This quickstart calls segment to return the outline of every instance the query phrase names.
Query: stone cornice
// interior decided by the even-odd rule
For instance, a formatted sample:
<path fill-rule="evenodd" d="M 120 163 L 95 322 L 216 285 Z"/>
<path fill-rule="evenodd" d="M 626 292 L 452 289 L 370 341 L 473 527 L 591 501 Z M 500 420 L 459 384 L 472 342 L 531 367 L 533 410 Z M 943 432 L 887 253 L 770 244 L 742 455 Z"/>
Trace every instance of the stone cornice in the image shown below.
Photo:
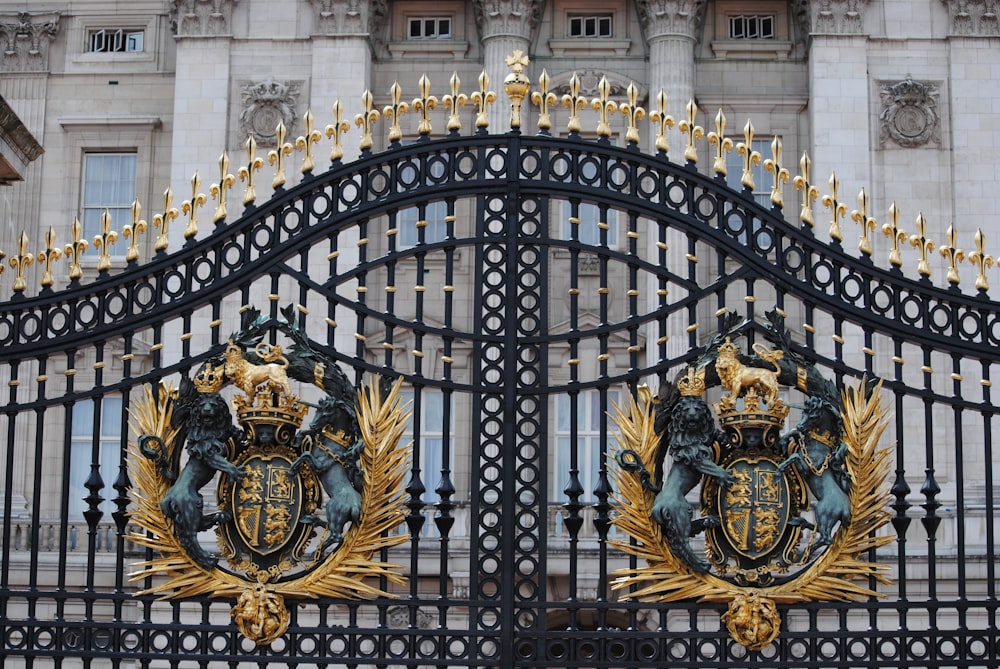
<path fill-rule="evenodd" d="M 13 151 L 24 163 L 28 163 L 36 159 L 44 152 L 42 147 L 5 100 L 0 97 L 0 133 L 5 145 Z"/>
<path fill-rule="evenodd" d="M 228 36 L 232 34 L 232 19 L 233 9 L 238 0 L 173 0 L 171 15 L 174 30 L 176 37 L 207 37 Z"/>
<path fill-rule="evenodd" d="M 671 36 L 683 36 L 696 40 L 702 23 L 706 4 L 705 0 L 635 0 L 640 21 L 647 41 L 651 41 L 658 37 Z"/>
<path fill-rule="evenodd" d="M 813 0 L 810 4 L 813 34 L 856 35 L 864 34 L 864 13 L 867 8 L 869 0 Z"/>
<path fill-rule="evenodd" d="M 32 14 L 25 11 L 14 15 L 0 16 L 0 38 L 3 44 L 3 53 L 0 62 L 0 72 L 48 72 L 48 54 L 50 41 L 58 33 L 60 14 L 56 13 Z"/>
<path fill-rule="evenodd" d="M 974 36 L 993 37 L 1000 36 L 1000 21 L 998 21 L 998 0 L 942 0 L 948 9 L 951 34 L 957 36 Z"/>
<path fill-rule="evenodd" d="M 542 7 L 542 2 L 538 0 L 473 0 L 472 4 L 475 10 L 476 19 L 483 39 L 505 35 L 519 37 L 530 40 L 532 32 L 539 23 Z"/>

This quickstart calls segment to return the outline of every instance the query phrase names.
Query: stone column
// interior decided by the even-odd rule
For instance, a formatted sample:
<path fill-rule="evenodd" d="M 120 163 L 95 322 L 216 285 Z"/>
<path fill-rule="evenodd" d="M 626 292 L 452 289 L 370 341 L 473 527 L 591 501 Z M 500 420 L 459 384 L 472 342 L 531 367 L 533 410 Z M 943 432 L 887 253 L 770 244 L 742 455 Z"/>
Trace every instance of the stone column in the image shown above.
<path fill-rule="evenodd" d="M 868 70 L 868 36 L 864 31 L 864 14 L 869 0 L 820 0 L 811 6 L 812 35 L 809 59 L 810 131 L 809 152 L 813 162 L 812 179 L 824 196 L 831 192 L 828 182 L 834 170 L 841 184 L 837 199 L 845 203 L 849 210 L 857 208 L 857 197 L 861 187 L 871 190 L 871 112 Z M 816 235 L 827 240 L 830 216 L 828 208 L 819 207 L 816 218 Z M 844 239 L 845 247 L 855 249 L 857 236 L 845 221 Z"/>
<path fill-rule="evenodd" d="M 529 55 L 532 32 L 538 24 L 543 3 L 538 0 L 474 0 L 473 4 L 483 43 L 484 67 L 490 78 L 490 88 L 497 93 L 497 103 L 491 108 L 489 118 L 489 129 L 491 133 L 503 133 L 510 130 L 510 102 L 503 91 L 503 80 L 510 71 L 505 59 L 517 50 Z M 521 128 L 529 127 L 526 121 Z"/>
<path fill-rule="evenodd" d="M 635 0 L 646 40 L 649 56 L 649 110 L 656 110 L 656 98 L 661 89 L 668 95 L 667 112 L 678 122 L 686 118 L 685 107 L 694 96 L 694 51 L 705 8 L 705 0 Z M 684 140 L 676 128 L 667 135 L 670 147 L 669 156 L 676 162 L 684 162 Z M 650 137 L 648 149 L 653 150 L 653 138 Z M 702 126 L 706 125 L 702 118 L 696 122 Z"/>

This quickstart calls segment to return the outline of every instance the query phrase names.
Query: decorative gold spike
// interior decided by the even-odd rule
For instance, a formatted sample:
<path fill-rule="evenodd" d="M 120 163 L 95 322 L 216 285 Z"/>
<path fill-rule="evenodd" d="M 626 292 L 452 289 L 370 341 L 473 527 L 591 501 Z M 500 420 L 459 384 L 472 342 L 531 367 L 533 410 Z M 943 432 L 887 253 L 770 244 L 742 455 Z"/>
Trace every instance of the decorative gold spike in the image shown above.
<path fill-rule="evenodd" d="M 397 80 L 390 88 L 391 104 L 384 107 L 382 111 L 384 117 L 391 121 L 388 137 L 389 142 L 396 142 L 402 139 L 402 130 L 400 124 L 401 116 L 409 112 L 409 105 L 405 102 L 401 101 L 402 94 L 402 90 Z"/>
<path fill-rule="evenodd" d="M 256 155 L 256 141 L 251 133 L 245 143 L 247 155 L 247 164 L 239 169 L 238 174 L 240 181 L 246 183 L 246 187 L 242 203 L 247 205 L 255 202 L 256 196 L 254 174 L 262 169 L 264 160 Z"/>
<path fill-rule="evenodd" d="M 490 79 L 484 68 L 478 78 L 480 90 L 475 92 L 470 95 L 470 99 L 477 108 L 476 125 L 477 131 L 481 129 L 486 130 L 489 125 L 488 110 L 490 105 L 496 102 L 496 95 L 494 91 L 489 90 Z"/>
<path fill-rule="evenodd" d="M 661 88 L 656 98 L 657 104 L 657 109 L 650 112 L 649 118 L 651 122 L 657 126 L 656 131 L 655 146 L 657 150 L 667 154 L 669 147 L 666 133 L 667 129 L 673 128 L 675 124 L 674 118 L 666 113 L 668 101 L 668 97 Z"/>
<path fill-rule="evenodd" d="M 602 76 L 598 84 L 598 91 L 599 97 L 592 100 L 591 105 L 594 110 L 598 111 L 599 117 L 597 128 L 598 137 L 607 138 L 611 136 L 611 130 L 609 122 L 610 116 L 616 113 L 618 108 L 617 103 L 609 99 L 611 86 L 606 77 Z"/>
<path fill-rule="evenodd" d="M 312 149 L 312 145 L 319 143 L 323 136 L 321 132 L 313 128 L 315 119 L 309 108 L 303 118 L 305 130 L 305 134 L 298 137 L 295 142 L 295 148 L 300 151 L 304 151 L 305 154 L 300 172 L 303 174 L 311 173 L 315 167 L 315 163 Z"/>
<path fill-rule="evenodd" d="M 726 119 L 722 109 L 720 108 L 715 118 L 715 124 L 716 130 L 708 134 L 707 139 L 710 144 L 716 147 L 713 169 L 716 175 L 727 176 L 727 154 L 733 149 L 733 143 L 731 139 L 725 137 L 725 133 Z"/>
<path fill-rule="evenodd" d="M 829 234 L 832 239 L 838 242 L 843 242 L 843 237 L 840 219 L 846 216 L 847 210 L 846 205 L 838 200 L 838 194 L 840 183 L 834 171 L 831 175 L 829 182 L 831 193 L 822 197 L 822 204 L 831 211 L 831 217 Z"/>
<path fill-rule="evenodd" d="M 800 220 L 811 228 L 814 227 L 814 217 L 812 204 L 819 196 L 819 190 L 811 182 L 811 162 L 806 151 L 804 151 L 799 163 L 800 167 L 800 174 L 793 179 L 793 184 L 796 189 L 802 191 L 802 203 L 800 211 Z"/>
<path fill-rule="evenodd" d="M 170 221 L 175 220 L 179 217 L 179 213 L 177 209 L 171 206 L 173 197 L 172 190 L 168 187 L 164 193 L 164 208 L 162 213 L 154 216 L 153 221 L 153 225 L 158 228 L 160 232 L 154 244 L 154 250 L 157 252 L 165 251 L 169 245 L 168 230 Z M 256 159 L 262 162 L 262 159 Z"/>
<path fill-rule="evenodd" d="M 928 255 L 935 249 L 935 243 L 926 236 L 926 220 L 922 212 L 919 212 L 915 224 L 917 232 L 911 236 L 909 242 L 911 246 L 919 249 L 920 255 L 920 259 L 918 262 L 918 271 L 921 276 L 931 277 L 931 268 L 928 259 Z"/>
<path fill-rule="evenodd" d="M 522 105 L 524 98 L 528 95 L 531 86 L 530 81 L 524 72 L 524 68 L 528 66 L 530 62 L 529 58 L 520 50 L 515 50 L 512 55 L 506 57 L 505 61 L 511 72 L 504 78 L 504 89 L 511 102 L 511 108 L 510 125 L 511 129 L 519 129 L 522 124 Z"/>
<path fill-rule="evenodd" d="M 56 244 L 56 234 L 53 226 L 51 225 L 45 235 L 46 245 L 46 251 L 38 253 L 37 259 L 40 264 L 45 264 L 40 282 L 42 287 L 51 287 L 54 283 L 54 276 L 52 270 L 52 263 L 61 258 L 62 253 Z"/>
<path fill-rule="evenodd" d="M 101 217 L 101 234 L 95 237 L 93 241 L 94 247 L 100 251 L 97 266 L 98 273 L 111 269 L 110 246 L 118 242 L 118 236 L 117 232 L 111 229 L 112 218 L 108 209 L 105 209 Z"/>
<path fill-rule="evenodd" d="M 901 243 L 906 244 L 908 237 L 906 232 L 898 227 L 898 221 L 899 213 L 894 200 L 888 211 L 890 223 L 883 224 L 882 229 L 883 234 L 891 239 L 891 246 L 889 254 L 889 260 L 890 264 L 896 267 L 902 267 L 902 259 L 900 247 Z"/>
<path fill-rule="evenodd" d="M 196 171 L 191 180 L 192 192 L 191 198 L 182 202 L 181 211 L 189 217 L 183 235 L 186 240 L 198 235 L 197 208 L 204 206 L 207 202 L 207 196 L 199 191 L 201 184 L 200 174 Z"/>
<path fill-rule="evenodd" d="M 989 291 L 989 284 L 985 273 L 985 269 L 993 266 L 995 261 L 993 256 L 985 253 L 985 240 L 980 227 L 975 234 L 975 242 L 976 250 L 968 254 L 967 260 L 977 267 L 977 272 L 976 289 L 982 291 Z"/>
<path fill-rule="evenodd" d="M 762 159 L 760 153 L 752 149 L 755 132 L 752 122 L 748 119 L 744 127 L 744 142 L 739 143 L 736 147 L 737 154 L 743 157 L 743 168 L 741 178 L 741 184 L 747 189 L 752 192 L 756 187 L 753 171 L 753 167 L 760 164 Z"/>
<path fill-rule="evenodd" d="M 449 80 L 450 92 L 451 93 L 442 97 L 442 103 L 445 108 L 450 110 L 447 127 L 449 132 L 458 132 L 461 128 L 461 122 L 458 108 L 468 103 L 468 96 L 459 92 L 461 83 L 456 70 Z"/>
<path fill-rule="evenodd" d="M 538 85 L 539 89 L 531 93 L 531 102 L 539 108 L 539 114 L 537 126 L 540 130 L 547 131 L 551 129 L 552 125 L 549 107 L 558 103 L 558 99 L 556 95 L 549 91 L 551 79 L 544 68 L 539 78 Z"/>
<path fill-rule="evenodd" d="M 18 237 L 17 248 L 17 252 L 10 260 L 10 265 L 15 271 L 15 278 L 13 284 L 13 290 L 16 292 L 23 292 L 27 287 L 27 283 L 25 277 L 25 269 L 33 263 L 34 259 L 33 255 L 28 252 L 28 237 L 23 229 Z"/>
<path fill-rule="evenodd" d="M 235 176 L 229 173 L 229 160 L 227 151 L 223 151 L 219 159 L 218 163 L 220 170 L 220 178 L 219 183 L 211 185 L 209 192 L 212 198 L 218 201 L 215 212 L 213 216 L 213 223 L 217 224 L 222 221 L 227 217 L 227 202 L 226 191 L 234 187 L 236 180 Z"/>
<path fill-rule="evenodd" d="M 770 198 L 770 202 L 775 206 L 779 208 L 783 208 L 783 185 L 789 181 L 790 175 L 788 170 L 781 165 L 782 153 L 782 142 L 776 135 L 772 140 L 771 144 L 772 158 L 765 160 L 763 164 L 766 171 L 772 174 L 772 186 Z"/>
<path fill-rule="evenodd" d="M 81 224 L 78 217 L 74 217 L 71 227 L 71 237 L 72 241 L 64 247 L 64 252 L 71 261 L 70 272 L 69 276 L 71 280 L 78 280 L 84 275 L 80 261 L 80 257 L 88 247 L 88 242 L 81 237 L 83 233 Z M 138 201 L 133 202 L 133 208 L 138 206 Z M 2 261 L 2 256 L 0 256 L 0 261 Z"/>
<path fill-rule="evenodd" d="M 574 132 L 579 133 L 582 129 L 579 115 L 579 111 L 587 107 L 586 99 L 580 95 L 581 82 L 577 74 L 574 72 L 569 81 L 569 93 L 562 96 L 562 104 L 570 109 L 570 114 L 567 125 L 568 132 Z"/>
<path fill-rule="evenodd" d="M 130 241 L 126 254 L 126 261 L 131 262 L 139 259 L 139 247 L 138 245 L 139 235 L 147 231 L 148 226 L 146 220 L 140 220 L 141 208 L 139 201 L 136 198 L 131 205 L 132 223 L 125 226 L 122 231 L 123 236 Z"/>
<path fill-rule="evenodd" d="M 285 141 L 287 134 L 287 130 L 282 119 L 278 124 L 276 128 L 277 148 L 268 152 L 267 156 L 267 160 L 269 164 L 276 167 L 275 174 L 272 181 L 272 188 L 276 189 L 282 186 L 286 183 L 285 161 L 285 156 L 291 155 L 294 150 L 292 144 Z"/>
<path fill-rule="evenodd" d="M 373 144 L 373 124 L 379 120 L 381 116 L 379 111 L 375 109 L 373 103 L 374 99 L 370 91 L 367 88 L 362 95 L 363 113 L 359 114 L 355 116 L 355 125 L 362 128 L 362 136 L 359 143 L 359 150 L 364 151 L 369 150 Z"/>
<path fill-rule="evenodd" d="M 684 155 L 686 160 L 692 164 L 697 163 L 698 156 L 695 144 L 695 140 L 702 138 L 705 134 L 703 128 L 695 124 L 698 109 L 693 99 L 690 99 L 686 106 L 687 119 L 683 120 L 678 123 L 678 129 L 687 135 L 687 142 Z"/>
<path fill-rule="evenodd" d="M 860 209 L 851 211 L 851 219 L 860 225 L 860 231 L 858 248 L 861 253 L 870 258 L 872 254 L 872 245 L 869 236 L 869 231 L 875 231 L 878 225 L 876 220 L 868 215 L 869 199 L 865 189 L 863 188 L 859 191 L 858 200 Z"/>
<path fill-rule="evenodd" d="M 421 118 L 418 125 L 418 133 L 421 135 L 429 135 L 432 131 L 432 126 L 429 114 L 437 106 L 438 102 L 437 98 L 430 94 L 430 80 L 426 75 L 422 75 L 418 81 L 418 89 L 421 96 L 414 99 L 411 104 L 414 110 L 420 112 Z"/>
<path fill-rule="evenodd" d="M 645 117 L 645 109 L 638 105 L 638 89 L 631 81 L 626 90 L 626 96 L 628 101 L 620 106 L 620 113 L 627 118 L 626 142 L 630 144 L 636 144 L 640 141 L 640 137 L 637 123 Z"/>
<path fill-rule="evenodd" d="M 341 135 L 350 130 L 350 124 L 343 119 L 343 110 L 341 102 L 338 98 L 333 104 L 332 108 L 334 119 L 334 123 L 325 127 L 325 134 L 327 138 L 334 138 L 333 146 L 331 150 L 330 157 L 331 163 L 339 160 L 344 156 Z"/>
<path fill-rule="evenodd" d="M 950 284 L 958 286 L 960 282 L 960 276 L 956 265 L 965 258 L 965 252 L 956 247 L 957 239 L 957 234 L 952 224 L 946 231 L 947 245 L 940 247 L 939 253 L 948 260 L 949 265 L 947 273 L 947 279 Z"/>

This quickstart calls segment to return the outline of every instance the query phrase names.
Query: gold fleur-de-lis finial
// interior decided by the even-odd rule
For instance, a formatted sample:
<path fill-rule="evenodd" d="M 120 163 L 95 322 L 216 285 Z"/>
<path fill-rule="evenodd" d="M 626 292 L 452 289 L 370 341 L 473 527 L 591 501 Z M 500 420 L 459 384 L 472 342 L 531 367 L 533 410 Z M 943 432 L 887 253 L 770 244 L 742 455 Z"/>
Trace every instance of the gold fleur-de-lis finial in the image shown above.
<path fill-rule="evenodd" d="M 218 163 L 220 170 L 220 178 L 219 182 L 211 186 L 209 192 L 212 198 L 217 200 L 217 204 L 215 212 L 213 216 L 213 223 L 217 224 L 225 219 L 227 215 L 227 202 L 226 191 L 232 188 L 235 184 L 236 180 L 235 176 L 229 173 L 229 166 L 230 162 L 227 151 L 223 151 L 219 158 Z"/>
<path fill-rule="evenodd" d="M 430 94 L 430 90 L 431 86 L 429 78 L 425 75 L 421 75 L 418 84 L 419 97 L 413 99 L 411 103 L 414 110 L 420 113 L 420 120 L 418 124 L 418 134 L 423 136 L 430 135 L 432 131 L 432 126 L 430 118 L 430 111 L 437 107 L 438 101 L 436 97 Z"/>
<path fill-rule="evenodd" d="M 686 106 L 687 119 L 683 120 L 678 123 L 678 129 L 687 135 L 686 145 L 684 154 L 685 160 L 692 164 L 697 163 L 698 155 L 695 140 L 700 139 L 704 136 L 704 129 L 695 123 L 698 109 L 693 99 L 690 99 Z"/>
<path fill-rule="evenodd" d="M 390 88 L 390 92 L 391 104 L 384 107 L 382 111 L 384 117 L 391 120 L 390 129 L 388 135 L 388 139 L 390 143 L 402 140 L 402 130 L 400 124 L 400 120 L 403 115 L 409 112 L 409 105 L 401 100 L 402 94 L 402 89 L 397 80 Z"/>
<path fill-rule="evenodd" d="M 898 227 L 899 212 L 894 200 L 889 208 L 888 213 L 890 222 L 882 225 L 882 234 L 889 237 L 891 243 L 889 255 L 889 261 L 892 266 L 898 268 L 902 268 L 902 258 L 900 244 L 906 244 L 908 237 L 906 232 Z"/>
<path fill-rule="evenodd" d="M 313 115 L 311 109 L 307 109 L 303 117 L 305 131 L 304 135 L 297 137 L 294 148 L 305 153 L 300 171 L 303 174 L 309 174 L 315 169 L 315 162 L 312 149 L 312 146 L 319 143 L 323 136 L 321 132 L 313 127 L 315 120 Z"/>
<path fill-rule="evenodd" d="M 449 113 L 447 128 L 450 133 L 457 133 L 461 128 L 461 120 L 459 114 L 459 107 L 466 105 L 468 102 L 468 96 L 460 92 L 460 79 L 456 70 L 449 80 L 450 94 L 443 96 L 442 103 Z"/>
<path fill-rule="evenodd" d="M 598 112 L 599 119 L 596 131 L 598 136 L 602 138 L 607 138 L 611 136 L 611 130 L 609 121 L 611 116 L 617 112 L 618 106 L 616 102 L 609 99 L 610 97 L 611 86 L 606 76 L 602 76 L 598 84 L 598 97 L 593 99 L 591 103 L 592 108 Z"/>
<path fill-rule="evenodd" d="M 950 225 L 946 232 L 947 244 L 939 248 L 939 254 L 948 260 L 947 282 L 955 286 L 959 285 L 960 281 L 960 276 L 957 267 L 958 263 L 964 260 L 965 256 L 965 252 L 957 247 L 957 233 L 953 225 Z"/>
<path fill-rule="evenodd" d="M 515 130 L 520 128 L 522 124 L 522 106 L 524 98 L 528 97 L 531 85 L 530 80 L 524 72 L 530 61 L 527 55 L 520 50 L 515 50 L 512 55 L 506 57 L 505 61 L 511 72 L 505 77 L 503 85 L 506 93 L 511 102 L 510 128 Z"/>
<path fill-rule="evenodd" d="M 709 133 L 707 137 L 709 144 L 716 147 L 713 169 L 715 174 L 725 177 L 727 174 L 727 157 L 733 146 L 733 141 L 725 136 L 726 119 L 721 107 L 714 119 L 716 130 Z"/>
<path fill-rule="evenodd" d="M 205 194 L 200 192 L 201 180 L 199 173 L 196 171 L 191 179 L 192 193 L 191 198 L 182 202 L 181 210 L 188 218 L 186 226 L 183 235 L 186 241 L 198 235 L 197 209 L 207 203 L 207 198 Z"/>
<path fill-rule="evenodd" d="M 264 160 L 260 157 L 256 156 L 256 150 L 257 144 L 252 134 L 250 134 L 245 144 L 247 155 L 247 161 L 246 165 L 240 168 L 237 174 L 241 182 L 245 182 L 246 186 L 242 203 L 248 205 L 254 203 L 256 199 L 255 182 L 254 173 L 259 171 L 263 168 Z"/>
<path fill-rule="evenodd" d="M 475 124 L 478 133 L 486 133 L 489 125 L 488 111 L 490 105 L 494 104 L 497 98 L 494 91 L 489 90 L 490 79 L 484 68 L 478 78 L 479 90 L 470 94 L 470 99 L 477 108 L 477 112 Z"/>
<path fill-rule="evenodd" d="M 784 204 L 783 199 L 783 185 L 789 181 L 790 175 L 788 170 L 782 166 L 781 162 L 783 149 L 781 139 L 776 136 L 772 139 L 771 146 L 772 157 L 764 161 L 764 169 L 772 175 L 772 185 L 770 197 L 770 201 L 772 205 L 779 208 L 783 208 Z"/>
<path fill-rule="evenodd" d="M 829 182 L 831 193 L 823 196 L 822 201 L 823 205 L 831 211 L 831 217 L 829 233 L 830 237 L 838 243 L 843 241 L 842 229 L 840 221 L 847 213 L 847 208 L 845 204 L 839 201 L 839 194 L 840 182 L 836 176 L 835 172 L 832 172 Z"/>
<path fill-rule="evenodd" d="M 736 146 L 736 151 L 743 159 L 743 166 L 741 178 L 741 183 L 746 190 L 753 192 L 756 187 L 753 171 L 753 167 L 761 164 L 761 154 L 753 149 L 753 142 L 755 131 L 752 122 L 748 119 L 744 127 L 744 141 L 740 143 Z"/>
<path fill-rule="evenodd" d="M 627 118 L 626 142 L 630 144 L 638 144 L 640 140 L 640 136 L 638 128 L 638 122 L 644 118 L 646 113 L 644 108 L 638 105 L 639 90 L 631 81 L 626 90 L 626 94 L 627 102 L 620 106 L 620 112 Z"/>
<path fill-rule="evenodd" d="M 140 219 L 141 213 L 141 206 L 137 198 L 134 200 L 130 208 L 132 222 L 123 227 L 122 233 L 125 238 L 130 240 L 125 257 L 127 262 L 133 262 L 138 260 L 140 254 L 139 249 L 139 236 L 147 231 L 148 225 L 146 221 Z"/>
<path fill-rule="evenodd" d="M 808 153 L 804 151 L 799 163 L 800 167 L 800 174 L 793 179 L 793 184 L 796 189 L 802 191 L 802 202 L 800 210 L 800 220 L 811 228 L 814 227 L 814 216 L 812 203 L 818 199 L 820 190 L 811 183 L 811 161 L 808 156 Z"/>
<path fill-rule="evenodd" d="M 650 112 L 649 116 L 651 123 L 656 126 L 655 146 L 657 150 L 666 155 L 669 149 L 669 145 L 667 137 L 667 130 L 674 127 L 675 123 L 674 118 L 666 112 L 668 101 L 668 97 L 664 91 L 660 89 L 656 97 L 657 109 Z"/>
<path fill-rule="evenodd" d="M 292 144 L 285 141 L 287 134 L 287 129 L 282 119 L 276 127 L 276 132 L 277 144 L 276 148 L 268 152 L 267 159 L 269 164 L 276 167 L 274 176 L 272 180 L 272 188 L 276 189 L 286 184 L 285 157 L 291 155 L 293 148 Z"/>
<path fill-rule="evenodd" d="M 918 262 L 918 273 L 924 277 L 930 277 L 932 273 L 928 257 L 935 247 L 935 243 L 926 236 L 926 220 L 922 212 L 919 212 L 915 223 L 916 233 L 910 237 L 909 243 L 913 247 L 918 248 L 920 254 L 920 258 Z"/>
<path fill-rule="evenodd" d="M 95 249 L 99 250 L 98 262 L 96 268 L 99 273 L 108 271 L 111 267 L 110 250 L 110 246 L 118 242 L 118 233 L 111 229 L 112 219 L 109 209 L 105 209 L 101 216 L 101 233 L 94 238 L 93 242 Z"/>
<path fill-rule="evenodd" d="M 70 230 L 72 241 L 64 247 L 64 252 L 70 261 L 70 278 L 72 282 L 78 280 L 83 277 L 83 272 L 80 257 L 88 247 L 88 243 L 83 237 L 83 229 L 78 217 L 74 217 Z M 134 201 L 133 207 L 137 205 L 137 201 Z"/>
<path fill-rule="evenodd" d="M 177 209 L 171 206 L 173 198 L 172 189 L 168 187 L 164 192 L 163 196 L 164 202 L 163 212 L 154 216 L 153 221 L 154 227 L 158 228 L 160 232 L 154 244 L 154 250 L 158 253 L 165 251 L 169 244 L 168 233 L 169 223 L 179 217 L 179 213 Z M 256 159 L 262 162 L 261 158 Z"/>
<path fill-rule="evenodd" d="M 539 114 L 537 122 L 537 126 L 543 133 L 547 135 L 552 126 L 550 106 L 557 104 L 558 100 L 557 96 L 549 90 L 551 80 L 545 69 L 543 69 L 538 82 L 538 90 L 531 92 L 531 102 L 539 108 Z"/>
<path fill-rule="evenodd" d="M 37 258 L 38 262 L 44 265 L 40 283 L 42 287 L 51 287 L 54 283 L 54 276 L 52 270 L 52 263 L 61 258 L 62 254 L 61 250 L 56 246 L 56 233 L 54 227 L 51 225 L 45 235 L 46 245 L 45 251 L 38 253 Z"/>
<path fill-rule="evenodd" d="M 28 245 L 29 241 L 25 231 L 22 230 L 18 238 L 17 247 L 17 252 L 10 260 L 10 265 L 15 271 L 15 276 L 12 288 L 16 292 L 21 293 L 27 289 L 27 282 L 25 276 L 25 269 L 34 262 L 34 256 L 28 252 Z"/>
<path fill-rule="evenodd" d="M 870 258 L 872 254 L 872 245 L 869 236 L 869 232 L 877 230 L 877 221 L 868 215 L 869 201 L 869 196 L 863 187 L 859 192 L 858 199 L 860 209 L 851 211 L 851 219 L 860 225 L 860 229 L 858 247 L 859 251 L 865 256 Z"/>
<path fill-rule="evenodd" d="M 380 112 L 374 108 L 374 98 L 370 90 L 366 89 L 362 94 L 363 112 L 355 116 L 355 126 L 362 128 L 362 134 L 359 144 L 359 149 L 363 152 L 370 150 L 373 145 L 373 126 L 381 117 Z"/>
<path fill-rule="evenodd" d="M 968 254 L 967 260 L 977 267 L 977 273 L 976 286 L 977 290 L 985 292 L 989 290 L 989 283 L 985 272 L 986 268 L 993 266 L 995 261 L 994 257 L 985 252 L 985 240 L 981 228 L 978 228 L 974 238 L 976 250 Z"/>
<path fill-rule="evenodd" d="M 335 123 L 325 126 L 325 134 L 327 138 L 333 138 L 334 140 L 330 155 L 331 162 L 335 162 L 341 160 L 344 154 L 342 142 L 342 135 L 350 130 L 350 123 L 343 119 L 343 107 L 339 98 L 332 104 L 332 112 Z"/>
<path fill-rule="evenodd" d="M 573 133 L 579 133 L 582 129 L 579 115 L 579 111 L 587 107 L 587 100 L 580 94 L 581 82 L 577 74 L 574 72 L 569 81 L 569 93 L 562 96 L 562 104 L 570 109 L 570 114 L 567 125 L 568 132 Z"/>

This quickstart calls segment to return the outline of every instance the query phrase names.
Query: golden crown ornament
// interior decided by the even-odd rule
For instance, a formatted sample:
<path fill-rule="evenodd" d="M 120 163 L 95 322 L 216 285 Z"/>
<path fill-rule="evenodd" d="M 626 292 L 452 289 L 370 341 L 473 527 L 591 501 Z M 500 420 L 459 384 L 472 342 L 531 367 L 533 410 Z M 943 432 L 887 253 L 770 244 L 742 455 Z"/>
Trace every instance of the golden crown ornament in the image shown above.
<path fill-rule="evenodd" d="M 129 471 L 133 484 L 131 517 L 140 529 L 129 538 L 159 552 L 159 557 L 136 565 L 133 581 L 159 574 L 165 578 L 138 594 L 174 599 L 204 596 L 233 598 L 232 621 L 246 638 L 266 646 L 285 634 L 290 620 L 285 598 L 366 598 L 391 595 L 366 581 L 375 576 L 400 584 L 402 567 L 378 561 L 382 550 L 407 540 L 406 534 L 390 534 L 402 521 L 410 448 L 399 444 L 410 416 L 399 400 L 400 382 L 389 387 L 377 381 L 356 391 L 334 360 L 304 335 L 292 307 L 282 310 L 283 320 L 263 319 L 255 308 L 245 309 L 240 330 L 232 335 L 222 351 L 202 362 L 191 379 L 182 376 L 179 388 L 150 387 L 131 410 L 134 439 L 130 446 Z M 201 489 L 217 476 L 216 511 L 205 515 Z M 320 388 L 321 399 L 310 405 L 293 393 L 292 383 Z M 264 337 L 280 333 L 293 340 L 290 348 L 260 343 Z M 212 526 L 216 532 L 215 550 L 202 545 L 198 533 Z M 228 387 L 235 389 L 231 401 L 221 394 Z M 303 428 L 311 406 L 314 411 L 307 427 Z M 188 454 L 182 467 L 181 449 Z"/>

